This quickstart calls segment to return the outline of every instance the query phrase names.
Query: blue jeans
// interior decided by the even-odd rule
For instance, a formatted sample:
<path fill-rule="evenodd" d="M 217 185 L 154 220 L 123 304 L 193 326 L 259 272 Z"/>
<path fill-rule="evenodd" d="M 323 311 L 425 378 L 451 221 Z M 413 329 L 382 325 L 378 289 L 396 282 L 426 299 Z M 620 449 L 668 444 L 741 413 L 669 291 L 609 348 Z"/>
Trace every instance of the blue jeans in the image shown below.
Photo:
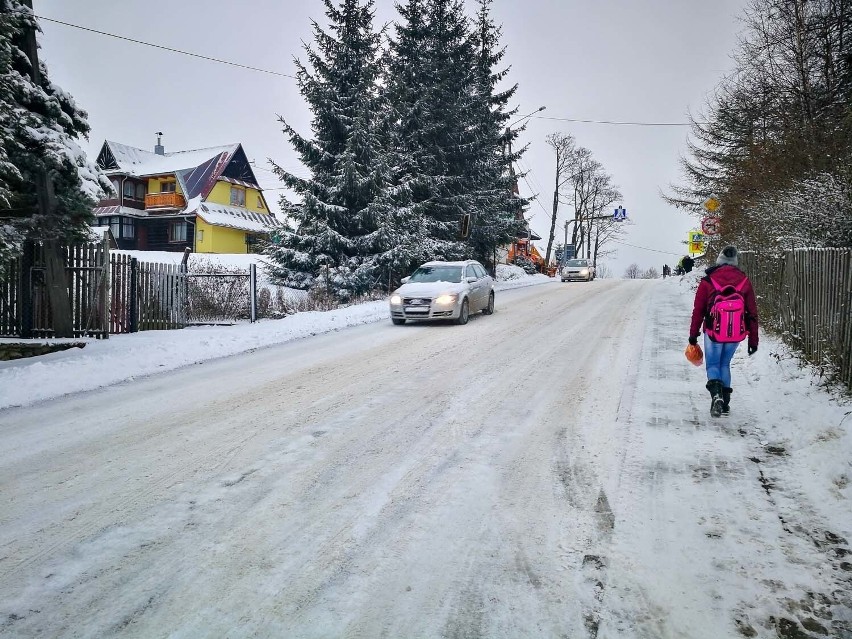
<path fill-rule="evenodd" d="M 704 355 L 708 380 L 718 379 L 723 382 L 724 387 L 731 388 L 731 377 L 730 364 L 736 350 L 740 342 L 727 343 L 713 342 L 705 333 L 704 338 Z"/>

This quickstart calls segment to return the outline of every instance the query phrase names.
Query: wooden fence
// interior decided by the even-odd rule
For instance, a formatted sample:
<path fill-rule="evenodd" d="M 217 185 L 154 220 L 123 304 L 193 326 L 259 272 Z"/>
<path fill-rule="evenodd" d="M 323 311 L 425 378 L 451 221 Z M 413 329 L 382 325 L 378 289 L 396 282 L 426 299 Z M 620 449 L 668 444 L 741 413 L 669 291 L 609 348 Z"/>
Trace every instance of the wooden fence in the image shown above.
<path fill-rule="evenodd" d="M 779 254 L 741 252 L 740 267 L 750 276 L 757 296 L 761 324 L 780 334 L 786 343 L 803 354 L 808 361 L 830 372 L 852 390 L 852 248 L 793 249 Z"/>
<path fill-rule="evenodd" d="M 189 322 L 256 320 L 259 314 L 256 267 L 252 264 L 247 272 L 212 270 L 204 273 L 187 273 L 185 264 L 167 264 L 143 262 L 126 254 L 110 253 L 106 242 L 62 246 L 64 265 L 64 292 L 62 275 L 52 277 L 58 284 L 60 297 L 69 297 L 74 336 L 108 337 L 110 333 L 128 333 L 145 330 L 163 330 L 184 328 Z M 0 337 L 27 337 L 46 338 L 55 336 L 53 311 L 55 300 L 51 300 L 45 247 L 41 244 L 28 243 L 21 258 L 8 262 L 0 280 Z M 61 275 L 63 266 L 57 258 L 54 263 Z"/>
<path fill-rule="evenodd" d="M 54 319 L 47 274 L 49 258 L 44 244 L 28 242 L 21 257 L 6 264 L 5 276 L 0 283 L 0 336 L 19 336 L 45 338 L 55 336 Z M 67 301 L 66 313 L 70 313 L 71 328 L 75 337 L 88 336 L 103 338 L 108 336 L 108 317 L 107 292 L 109 288 L 109 272 L 106 266 L 108 258 L 108 247 L 105 241 L 61 246 L 64 263 L 64 283 L 60 275 L 58 285 L 64 288 L 62 301 Z"/>
<path fill-rule="evenodd" d="M 74 337 L 87 336 L 105 338 L 111 333 L 124 333 L 146 330 L 183 328 L 186 324 L 186 275 L 180 265 L 141 262 L 122 254 L 111 254 L 105 242 L 66 245 L 62 247 L 65 277 L 63 299 L 67 291 Z M 45 246 L 38 243 L 26 243 L 22 257 L 7 262 L 0 281 L 0 337 L 50 338 L 55 336 L 53 310 L 48 283 Z"/>
<path fill-rule="evenodd" d="M 183 328 L 186 324 L 186 274 L 180 265 L 142 262 L 125 254 L 113 254 L 111 258 L 112 287 L 111 294 L 110 333 L 126 333 L 144 330 L 163 330 Z"/>

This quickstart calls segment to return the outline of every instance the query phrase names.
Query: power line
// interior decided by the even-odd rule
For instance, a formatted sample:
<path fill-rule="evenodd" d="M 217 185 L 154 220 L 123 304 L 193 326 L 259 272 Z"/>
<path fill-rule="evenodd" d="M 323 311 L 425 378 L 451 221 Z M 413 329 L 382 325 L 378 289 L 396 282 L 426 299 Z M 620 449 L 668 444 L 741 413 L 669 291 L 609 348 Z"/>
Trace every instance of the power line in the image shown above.
<path fill-rule="evenodd" d="M 531 116 L 532 119 L 551 120 L 578 123 L 585 123 L 630 126 L 667 127 L 687 127 L 692 126 L 692 123 L 672 122 L 650 122 L 628 121 L 595 120 L 591 119 L 580 119 L 564 118 L 541 116 Z M 706 124 L 704 123 L 696 123 L 699 124 Z"/>
<path fill-rule="evenodd" d="M 677 253 L 644 247 L 632 244 L 618 240 L 612 239 L 614 243 L 620 244 L 643 250 L 660 253 L 668 255 L 678 256 L 682 253 Z"/>
<path fill-rule="evenodd" d="M 59 20 L 34 14 L 32 15 L 37 19 L 105 36 L 188 56 L 244 69 L 297 80 L 298 78 L 292 75 L 217 58 L 136 39 Z M 579 119 L 539 116 L 530 114 L 520 119 L 537 119 L 581 123 L 601 124 L 627 126 L 674 127 L 692 126 L 692 123 L 672 122 L 613 121 L 609 120 Z M 542 107 L 532 113 L 543 110 Z M 707 124 L 702 121 L 695 124 Z"/>
<path fill-rule="evenodd" d="M 297 79 L 295 76 L 229 61 L 169 47 L 107 32 L 37 15 L 33 15 L 37 19 L 62 25 L 98 34 L 164 50 L 171 52 L 194 57 L 210 61 L 277 76 Z"/>

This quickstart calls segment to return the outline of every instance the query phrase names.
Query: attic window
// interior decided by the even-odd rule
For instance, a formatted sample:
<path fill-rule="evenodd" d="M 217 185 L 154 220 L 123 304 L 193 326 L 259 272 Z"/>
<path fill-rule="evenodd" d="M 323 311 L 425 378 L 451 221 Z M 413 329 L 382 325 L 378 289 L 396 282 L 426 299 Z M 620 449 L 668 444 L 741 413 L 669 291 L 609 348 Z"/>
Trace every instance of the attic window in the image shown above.
<path fill-rule="evenodd" d="M 257 208 L 261 209 L 262 211 L 264 208 L 263 201 L 261 196 L 258 196 L 257 199 Z"/>
<path fill-rule="evenodd" d="M 172 181 L 168 181 L 160 183 L 160 193 L 174 193 L 176 190 L 176 182 Z"/>
<path fill-rule="evenodd" d="M 246 202 L 245 195 L 246 197 L 245 189 L 241 187 L 235 186 L 231 186 L 230 197 L 230 204 L 233 206 L 237 206 L 244 207 Z"/>

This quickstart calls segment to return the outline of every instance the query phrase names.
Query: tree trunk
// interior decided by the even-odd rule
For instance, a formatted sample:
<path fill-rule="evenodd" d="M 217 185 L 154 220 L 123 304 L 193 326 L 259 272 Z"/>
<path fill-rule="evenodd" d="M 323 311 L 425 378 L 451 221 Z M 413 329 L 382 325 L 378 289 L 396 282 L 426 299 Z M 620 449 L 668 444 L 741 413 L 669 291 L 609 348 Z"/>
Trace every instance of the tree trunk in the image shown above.
<path fill-rule="evenodd" d="M 53 321 L 54 337 L 73 337 L 73 319 L 66 272 L 64 254 L 61 246 L 57 240 L 50 240 L 44 244 L 44 254 L 46 273 L 46 280 Z"/>

